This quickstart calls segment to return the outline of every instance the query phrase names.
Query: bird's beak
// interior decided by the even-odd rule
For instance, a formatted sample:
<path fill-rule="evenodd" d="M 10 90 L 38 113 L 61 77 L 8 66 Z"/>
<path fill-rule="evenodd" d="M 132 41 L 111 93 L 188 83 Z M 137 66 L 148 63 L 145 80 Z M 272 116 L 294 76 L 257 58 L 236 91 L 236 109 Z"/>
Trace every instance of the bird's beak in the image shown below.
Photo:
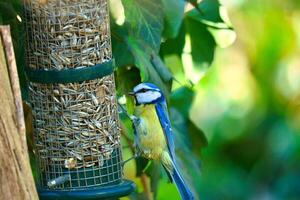
<path fill-rule="evenodd" d="M 135 93 L 132 91 L 131 91 L 127 93 L 129 96 L 135 96 Z"/>

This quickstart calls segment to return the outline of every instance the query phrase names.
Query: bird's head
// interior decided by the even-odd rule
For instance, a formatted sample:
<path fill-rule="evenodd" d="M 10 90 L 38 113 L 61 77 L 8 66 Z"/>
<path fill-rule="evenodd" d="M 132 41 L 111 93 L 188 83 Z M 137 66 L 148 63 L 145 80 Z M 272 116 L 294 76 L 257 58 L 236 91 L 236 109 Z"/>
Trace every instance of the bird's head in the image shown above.
<path fill-rule="evenodd" d="M 161 102 L 165 100 L 164 96 L 160 89 L 156 86 L 154 84 L 148 83 L 141 83 L 139 84 L 133 88 L 133 91 L 128 94 L 134 96 L 136 105 L 149 104 L 153 104 Z"/>

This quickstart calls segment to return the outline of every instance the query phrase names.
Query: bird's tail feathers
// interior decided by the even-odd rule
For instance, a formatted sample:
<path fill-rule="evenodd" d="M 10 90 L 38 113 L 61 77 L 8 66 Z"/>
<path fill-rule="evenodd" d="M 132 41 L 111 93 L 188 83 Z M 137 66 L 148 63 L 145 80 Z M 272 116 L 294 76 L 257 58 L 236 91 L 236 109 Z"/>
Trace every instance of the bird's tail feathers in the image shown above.
<path fill-rule="evenodd" d="M 171 174 L 172 179 L 176 186 L 180 194 L 182 200 L 193 200 L 194 198 L 192 193 L 185 182 L 178 170 L 176 166 L 174 164 L 173 170 Z"/>
<path fill-rule="evenodd" d="M 183 178 L 179 172 L 178 168 L 175 162 L 175 160 L 173 160 L 168 152 L 164 152 L 162 155 L 161 159 L 163 167 L 166 169 L 168 175 L 172 182 L 176 185 L 177 189 L 179 192 L 182 200 L 193 200 L 194 198 L 192 193 L 185 182 Z"/>

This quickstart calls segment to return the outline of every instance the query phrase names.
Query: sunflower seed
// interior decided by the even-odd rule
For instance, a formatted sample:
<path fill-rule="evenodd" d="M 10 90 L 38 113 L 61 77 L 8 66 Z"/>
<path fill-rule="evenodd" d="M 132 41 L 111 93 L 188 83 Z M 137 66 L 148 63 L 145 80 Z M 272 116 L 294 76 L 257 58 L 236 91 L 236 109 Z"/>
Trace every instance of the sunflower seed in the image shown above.
<path fill-rule="evenodd" d="M 65 168 L 72 169 L 76 168 L 77 160 L 73 158 L 68 158 L 70 159 L 66 159 L 65 158 L 64 163 Z"/>

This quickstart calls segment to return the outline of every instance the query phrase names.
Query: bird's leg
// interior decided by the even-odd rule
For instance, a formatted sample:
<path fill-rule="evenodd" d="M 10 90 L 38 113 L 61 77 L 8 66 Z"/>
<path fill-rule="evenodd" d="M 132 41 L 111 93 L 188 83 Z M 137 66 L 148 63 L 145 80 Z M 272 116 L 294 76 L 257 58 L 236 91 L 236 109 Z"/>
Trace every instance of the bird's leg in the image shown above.
<path fill-rule="evenodd" d="M 123 162 L 122 164 L 123 166 L 128 162 L 139 157 L 139 153 L 135 153 L 134 156 L 133 156 L 128 159 L 124 161 Z"/>
<path fill-rule="evenodd" d="M 131 120 L 134 125 L 138 125 L 140 123 L 140 119 L 137 117 L 133 115 L 130 115 L 123 106 L 119 103 L 118 102 L 119 107 L 124 114 Z"/>
<path fill-rule="evenodd" d="M 118 102 L 119 107 L 124 114 L 131 120 L 131 116 L 130 116 L 125 108 L 119 103 Z"/>
<path fill-rule="evenodd" d="M 140 123 L 141 121 L 142 120 L 134 115 L 132 115 L 131 114 L 130 119 L 135 127 L 137 127 Z"/>

